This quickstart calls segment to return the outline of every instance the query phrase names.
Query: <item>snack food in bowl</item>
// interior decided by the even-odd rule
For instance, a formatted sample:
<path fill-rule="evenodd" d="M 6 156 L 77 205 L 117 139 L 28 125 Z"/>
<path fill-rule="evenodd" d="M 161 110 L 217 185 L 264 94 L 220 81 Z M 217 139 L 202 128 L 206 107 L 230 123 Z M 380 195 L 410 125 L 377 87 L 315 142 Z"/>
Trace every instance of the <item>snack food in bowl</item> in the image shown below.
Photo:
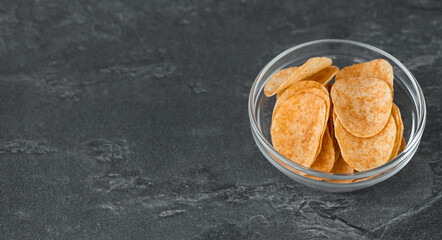
<path fill-rule="evenodd" d="M 296 46 L 282 53 L 263 68 L 253 84 L 249 98 L 249 115 L 253 136 L 258 147 L 269 162 L 291 178 L 319 190 L 339 192 L 361 189 L 383 181 L 396 173 L 408 163 L 418 147 L 425 125 L 426 115 L 425 102 L 421 88 L 410 72 L 396 59 L 384 51 L 365 44 L 346 40 L 319 40 Z"/>

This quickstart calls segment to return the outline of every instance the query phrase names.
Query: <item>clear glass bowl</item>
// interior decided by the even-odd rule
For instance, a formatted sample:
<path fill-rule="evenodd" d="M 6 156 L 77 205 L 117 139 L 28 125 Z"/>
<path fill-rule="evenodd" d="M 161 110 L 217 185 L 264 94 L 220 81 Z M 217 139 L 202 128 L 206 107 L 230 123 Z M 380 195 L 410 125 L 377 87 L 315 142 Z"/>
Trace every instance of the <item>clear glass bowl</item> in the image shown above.
<path fill-rule="evenodd" d="M 326 39 L 304 43 L 293 47 L 280 54 L 268 63 L 261 71 L 252 85 L 249 97 L 248 110 L 252 134 L 259 149 L 268 161 L 287 176 L 298 182 L 319 190 L 331 192 L 348 192 L 365 188 L 386 180 L 403 168 L 411 159 L 419 146 L 426 122 L 426 106 L 424 96 L 420 86 L 414 77 L 404 65 L 391 55 L 382 50 L 363 43 L 346 40 Z M 341 68 L 358 63 L 380 58 L 387 60 L 394 68 L 394 101 L 400 109 L 404 125 L 404 136 L 407 143 L 405 150 L 392 160 L 383 165 L 371 170 L 349 174 L 336 174 L 318 171 L 313 169 L 307 168 L 292 161 L 282 155 L 274 149 L 271 143 L 270 129 L 272 112 L 276 97 L 269 98 L 264 95 L 263 90 L 265 84 L 272 75 L 282 68 L 301 65 L 310 58 L 322 56 L 328 57 L 333 60 L 333 64 Z"/>

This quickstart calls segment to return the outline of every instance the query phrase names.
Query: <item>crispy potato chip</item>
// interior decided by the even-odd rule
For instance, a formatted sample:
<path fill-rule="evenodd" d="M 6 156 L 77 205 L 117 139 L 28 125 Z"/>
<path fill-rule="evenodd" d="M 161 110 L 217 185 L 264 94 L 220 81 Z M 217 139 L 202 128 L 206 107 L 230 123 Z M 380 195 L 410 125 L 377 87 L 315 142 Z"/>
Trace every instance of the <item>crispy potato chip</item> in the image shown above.
<path fill-rule="evenodd" d="M 330 172 L 334 165 L 335 161 L 335 153 L 333 143 L 331 138 L 330 137 L 328 129 L 327 129 L 324 134 L 322 142 L 322 147 L 316 159 L 311 166 L 312 169 L 316 169 L 317 170 L 326 172 Z"/>
<path fill-rule="evenodd" d="M 293 96 L 284 103 L 280 108 L 273 119 L 271 127 L 271 135 L 274 148 L 283 155 L 295 162 L 309 168 L 316 158 L 318 146 L 321 142 L 325 127 L 326 117 L 327 111 L 325 102 L 320 96 L 308 93 L 303 94 L 298 94 Z"/>
<path fill-rule="evenodd" d="M 285 168 L 289 170 L 290 171 L 302 176 L 312 179 L 320 181 L 324 179 L 304 173 L 294 168 L 283 162 L 276 157 L 272 155 L 273 159 L 275 160 Z"/>
<path fill-rule="evenodd" d="M 336 74 L 339 70 L 339 68 L 335 66 L 329 66 L 310 76 L 305 79 L 305 80 L 312 81 L 316 81 L 325 86 L 326 85 L 327 85 Z"/>
<path fill-rule="evenodd" d="M 333 173 L 354 173 L 355 171 L 356 170 L 349 165 L 347 163 L 343 158 L 341 155 L 334 165 L 331 171 Z"/>
<path fill-rule="evenodd" d="M 300 89 L 295 92 L 295 95 L 309 93 L 314 94 L 320 97 L 325 101 L 326 105 L 327 112 L 326 117 L 326 119 L 328 119 L 329 113 L 330 104 L 330 100 L 329 96 L 319 89 L 315 88 L 306 88 L 304 89 Z"/>
<path fill-rule="evenodd" d="M 328 125 L 327 126 L 330 137 L 332 140 L 333 143 L 334 135 L 334 129 L 332 117 L 329 117 L 328 121 Z M 330 112 L 329 115 L 330 116 L 331 116 Z"/>
<path fill-rule="evenodd" d="M 329 117 L 329 113 L 330 99 L 327 90 L 320 84 L 316 82 L 308 81 L 302 81 L 297 83 L 288 89 L 284 92 L 287 92 L 275 105 L 274 111 L 273 114 L 276 114 L 280 105 L 281 105 L 281 102 L 284 103 L 286 97 L 290 94 L 292 93 L 289 89 L 292 89 L 295 94 L 299 94 L 310 93 L 314 94 L 320 97 L 325 101 L 326 105 L 327 113 L 325 117 L 328 119 Z M 318 147 L 315 157 L 317 157 L 321 150 L 322 145 L 322 141 L 323 135 L 321 135 L 321 139 L 320 143 L 321 143 Z M 317 86 L 318 88 L 303 88 L 301 87 L 306 87 L 304 86 Z M 325 122 L 324 129 L 326 129 L 328 122 L 327 120 Z"/>
<path fill-rule="evenodd" d="M 406 143 L 404 137 L 402 136 L 401 144 L 399 150 L 398 149 L 398 154 L 399 154 L 405 149 L 406 145 Z"/>
<path fill-rule="evenodd" d="M 341 154 L 339 145 L 336 138 L 335 128 L 335 124 L 337 117 L 337 116 L 333 109 L 332 112 L 332 116 L 329 118 L 331 119 L 333 123 L 332 122 L 333 130 L 333 143 L 335 151 L 335 159 L 338 160 Z"/>
<path fill-rule="evenodd" d="M 330 92 L 333 85 L 332 83 L 327 83 L 329 84 L 324 85 L 329 92 Z"/>
<path fill-rule="evenodd" d="M 315 57 L 317 58 L 312 58 L 310 59 L 295 71 L 287 80 L 280 85 L 276 91 L 270 91 L 265 95 L 268 96 L 272 96 L 283 91 L 295 83 L 312 75 L 327 67 L 331 66 L 332 62 L 332 60 L 328 58 L 324 57 Z"/>
<path fill-rule="evenodd" d="M 395 142 L 390 158 L 390 160 L 394 159 L 398 154 L 401 144 L 404 127 L 401 116 L 399 108 L 393 102 L 392 112 L 393 113 L 391 113 L 394 119 L 397 130 L 396 135 Z"/>
<path fill-rule="evenodd" d="M 274 107 L 272 118 L 274 116 L 282 104 L 288 99 L 294 95 L 298 93 L 303 89 L 316 88 L 322 91 L 324 93 L 322 94 L 315 90 L 309 90 L 307 91 L 311 91 L 319 96 L 323 98 L 329 109 L 330 101 L 330 100 L 328 92 L 326 88 L 319 83 L 314 81 L 301 81 L 296 83 L 287 89 L 280 95 L 278 93 L 278 97 Z"/>
<path fill-rule="evenodd" d="M 267 96 L 272 96 L 268 94 L 276 91 L 280 85 L 290 77 L 293 73 L 294 72 L 300 68 L 298 67 L 289 67 L 291 68 L 282 69 L 276 73 L 269 79 L 264 88 L 264 94 Z"/>
<path fill-rule="evenodd" d="M 329 117 L 329 124 L 328 126 L 330 135 L 334 149 L 335 153 L 335 162 L 337 161 L 340 155 L 340 151 L 339 146 L 336 139 L 334 131 L 334 122 L 335 114 L 333 110 L 333 105 L 331 102 Z M 330 91 L 332 84 L 328 84 L 328 90 Z"/>
<path fill-rule="evenodd" d="M 265 96 L 277 95 L 272 117 L 271 132 L 273 147 L 283 155 L 295 162 L 304 166 L 320 171 L 338 173 L 353 173 L 359 171 L 365 171 L 382 165 L 394 158 L 405 148 L 405 141 L 403 137 L 404 127 L 399 109 L 393 102 L 393 82 L 394 78 L 392 66 L 386 60 L 378 59 L 368 62 L 346 67 L 339 71 L 338 67 L 332 65 L 331 59 L 324 57 L 310 58 L 302 66 L 289 68 L 280 70 L 270 78 L 264 87 Z M 339 183 L 350 183 L 354 181 L 363 181 L 369 178 L 353 180 L 343 180 L 325 179 L 313 176 L 293 168 L 275 159 L 290 171 L 311 179 Z M 329 83 L 335 76 L 335 84 Z"/>
<path fill-rule="evenodd" d="M 366 138 L 371 137 L 377 134 L 383 129 L 391 114 L 392 102 L 392 98 L 391 91 L 387 84 L 383 81 L 375 78 L 348 78 L 340 80 L 334 84 L 331 90 L 331 95 L 334 106 L 334 110 L 343 127 L 350 133 L 357 137 Z"/>
<path fill-rule="evenodd" d="M 345 162 L 341 155 L 339 157 L 335 163 L 331 171 L 333 173 L 343 174 L 344 173 L 353 173 L 355 170 Z M 344 184 L 347 183 L 351 183 L 354 181 L 350 179 L 346 180 L 332 179 L 327 179 L 326 181 L 328 182 Z"/>
<path fill-rule="evenodd" d="M 331 101 L 330 105 L 329 118 L 328 123 L 329 125 L 328 124 L 331 139 L 334 141 L 334 134 L 333 117 L 333 104 Z M 330 84 L 327 84 L 327 88 L 328 92 L 330 92 L 332 84 L 328 83 Z M 337 161 L 337 158 L 336 159 Z"/>
<path fill-rule="evenodd" d="M 335 135 L 338 141 L 342 157 L 350 166 L 359 171 L 365 171 L 379 166 L 388 162 L 394 146 L 397 129 L 393 118 L 391 115 L 385 127 L 381 132 L 374 136 L 369 138 L 359 138 L 354 136 L 345 130 L 340 121 L 339 115 L 335 123 Z"/>
<path fill-rule="evenodd" d="M 334 104 L 333 106 L 333 121 L 335 126 L 337 119 L 336 111 L 335 113 L 334 109 Z"/>
<path fill-rule="evenodd" d="M 332 117 L 330 117 L 331 122 L 332 122 L 331 126 L 332 130 L 330 131 L 334 134 L 330 134 L 333 135 L 332 140 L 335 152 L 335 161 L 336 159 L 336 162 L 340 155 L 340 150 L 339 145 L 336 138 L 334 127 L 334 122 L 336 118 L 336 115 L 333 111 Z"/>
<path fill-rule="evenodd" d="M 335 159 L 339 159 L 339 158 L 341 155 L 339 146 L 337 142 L 337 140 L 335 144 L 335 142 L 333 142 L 335 153 Z"/>
<path fill-rule="evenodd" d="M 342 79 L 353 78 L 357 77 L 370 78 L 377 78 L 387 83 L 390 89 L 393 96 L 393 81 L 394 77 L 393 73 L 393 69 L 389 62 L 383 59 L 377 59 L 367 62 L 361 63 L 346 67 L 342 69 L 337 73 L 336 78 L 336 83 Z"/>

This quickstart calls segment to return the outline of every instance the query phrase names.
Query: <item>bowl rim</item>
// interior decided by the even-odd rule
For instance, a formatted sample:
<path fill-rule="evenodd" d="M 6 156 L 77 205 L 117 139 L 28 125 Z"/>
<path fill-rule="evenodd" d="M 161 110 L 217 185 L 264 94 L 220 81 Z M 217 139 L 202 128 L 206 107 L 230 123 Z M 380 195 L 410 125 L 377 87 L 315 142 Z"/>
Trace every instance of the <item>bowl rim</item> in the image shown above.
<path fill-rule="evenodd" d="M 419 84 L 413 75 L 400 61 L 390 54 L 376 47 L 363 43 L 351 40 L 337 39 L 321 39 L 303 43 L 292 47 L 279 54 L 266 64 L 255 79 L 251 87 L 248 102 L 248 112 L 252 133 L 256 134 L 257 138 L 264 148 L 272 154 L 279 160 L 291 167 L 299 171 L 318 177 L 332 179 L 359 179 L 382 174 L 400 166 L 400 163 L 406 160 L 409 154 L 417 149 L 424 131 L 426 122 L 426 104 L 423 92 Z M 324 172 L 308 168 L 290 160 L 278 152 L 266 139 L 258 126 L 255 114 L 255 95 L 259 97 L 259 93 L 263 91 L 264 84 L 257 90 L 258 85 L 263 79 L 263 74 L 267 72 L 275 63 L 288 54 L 298 49 L 308 46 L 325 43 L 336 43 L 353 45 L 371 50 L 385 56 L 388 60 L 393 62 L 406 74 L 418 96 L 411 95 L 418 114 L 417 126 L 414 132 L 412 131 L 409 142 L 404 150 L 400 154 L 390 161 L 378 167 L 362 172 L 340 174 Z M 321 182 L 308 178 L 298 174 L 297 175 L 312 181 Z M 361 182 L 345 184 L 360 184 Z M 338 183 L 329 183 L 333 184 L 343 185 Z M 368 179 L 363 182 L 374 179 Z M 277 163 L 279 163 L 273 159 Z"/>

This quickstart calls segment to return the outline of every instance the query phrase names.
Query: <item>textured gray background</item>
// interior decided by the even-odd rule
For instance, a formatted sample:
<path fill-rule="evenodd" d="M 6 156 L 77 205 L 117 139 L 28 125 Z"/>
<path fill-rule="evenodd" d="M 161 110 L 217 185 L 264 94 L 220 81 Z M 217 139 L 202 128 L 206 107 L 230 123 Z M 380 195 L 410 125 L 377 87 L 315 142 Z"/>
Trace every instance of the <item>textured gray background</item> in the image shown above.
<path fill-rule="evenodd" d="M 441 110 L 442 98 L 442 3 L 438 1 L 282 1 L 275 3 L 260 1 L 126 1 L 122 0 L 82 1 L 27 1 L 5 0 L 0 2 L 0 239 L 268 239 L 353 238 L 357 239 L 442 238 L 442 114 Z M 302 42 L 323 38 L 337 38 L 357 40 L 382 48 L 400 59 L 413 73 L 421 84 L 427 100 L 428 120 L 421 146 L 412 161 L 394 177 L 373 187 L 353 193 L 333 194 L 315 191 L 294 182 L 272 167 L 258 151 L 251 136 L 247 112 L 247 98 L 252 81 L 266 62 L 285 49 Z"/>

